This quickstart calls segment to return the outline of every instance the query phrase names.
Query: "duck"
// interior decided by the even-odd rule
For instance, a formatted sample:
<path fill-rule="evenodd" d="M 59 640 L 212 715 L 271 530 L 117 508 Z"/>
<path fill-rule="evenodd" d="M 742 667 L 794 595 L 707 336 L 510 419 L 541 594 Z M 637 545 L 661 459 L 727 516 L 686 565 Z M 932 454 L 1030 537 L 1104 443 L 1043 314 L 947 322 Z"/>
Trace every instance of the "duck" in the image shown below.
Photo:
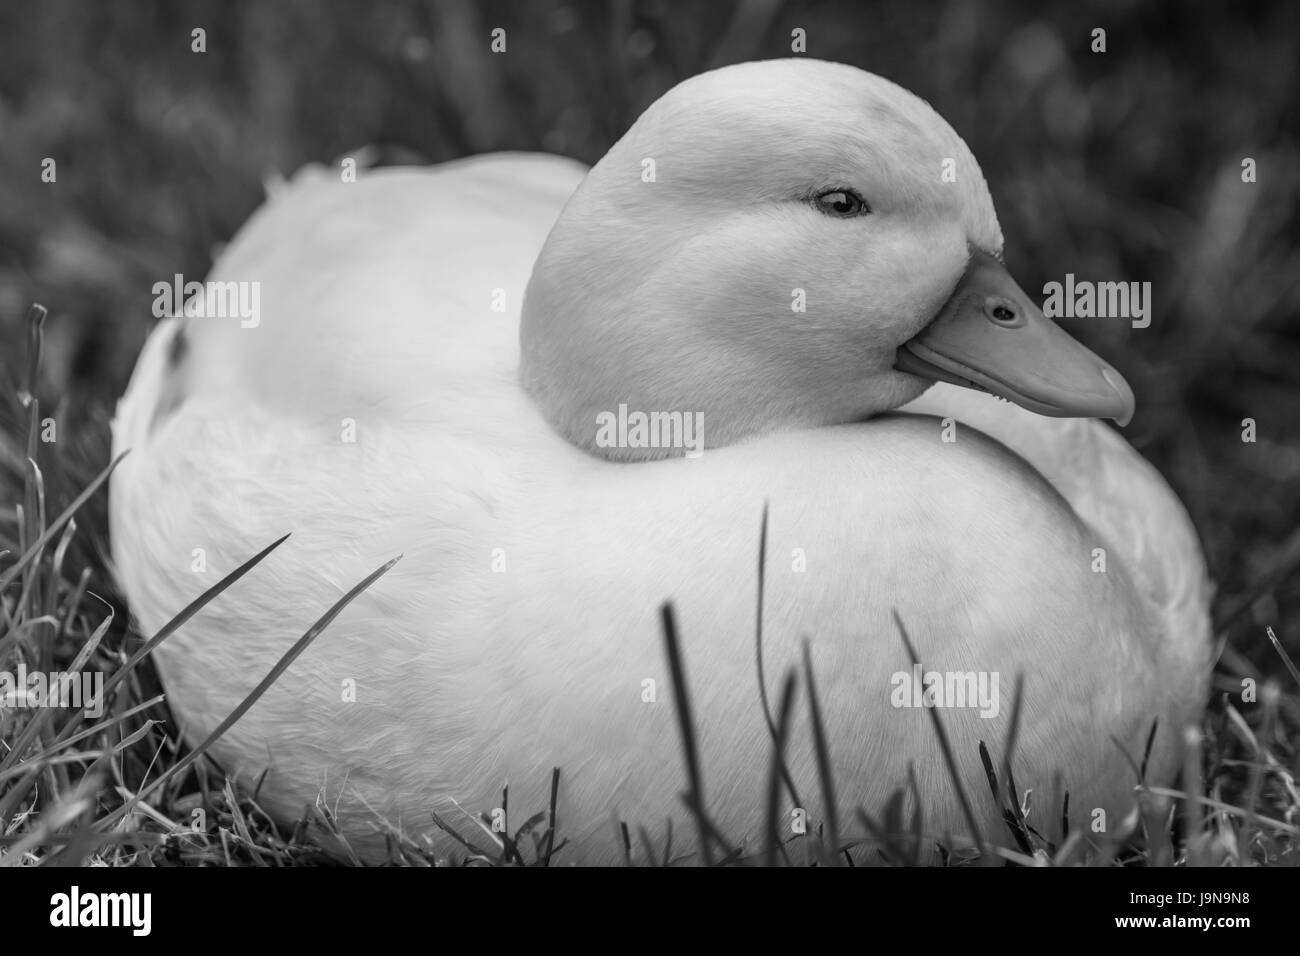
<path fill-rule="evenodd" d="M 381 861 L 393 835 L 455 850 L 445 824 L 500 813 L 506 785 L 514 825 L 549 804 L 554 767 L 563 861 L 596 865 L 624 860 L 619 827 L 700 858 L 683 795 L 689 787 L 663 627 L 670 607 L 695 734 L 702 808 L 738 848 L 762 845 L 776 691 L 785 674 L 812 675 L 833 784 L 822 786 L 813 722 L 797 709 L 784 742 L 783 835 L 798 815 L 881 813 L 897 790 L 922 811 L 927 831 L 1010 841 L 977 750 L 1007 757 L 1038 832 L 1059 841 L 1066 827 L 1115 832 L 1141 782 L 1173 781 L 1208 693 L 1210 584 L 1196 532 L 1176 494 L 1117 431 L 1135 412 L 1135 394 L 1115 369 L 1052 322 L 1010 276 L 988 183 L 966 143 L 928 103 L 888 80 L 848 65 L 799 57 L 731 65 L 686 79 L 656 100 L 593 167 L 546 154 L 495 153 L 424 168 L 304 168 L 276 189 L 219 255 L 207 282 L 258 289 L 256 321 L 175 308 L 151 332 L 114 417 L 110 525 L 114 569 L 140 631 L 152 634 L 223 576 L 287 533 L 284 542 L 153 652 L 180 736 L 202 741 L 351 586 L 394 557 L 402 558 L 351 602 L 208 752 L 278 820 L 324 805 L 354 854 Z M 995 692 L 980 705 L 958 699 L 965 674 Z M 951 767 L 934 729 L 938 718 L 953 752 Z M 1016 710 L 1015 752 L 1003 754 Z"/>

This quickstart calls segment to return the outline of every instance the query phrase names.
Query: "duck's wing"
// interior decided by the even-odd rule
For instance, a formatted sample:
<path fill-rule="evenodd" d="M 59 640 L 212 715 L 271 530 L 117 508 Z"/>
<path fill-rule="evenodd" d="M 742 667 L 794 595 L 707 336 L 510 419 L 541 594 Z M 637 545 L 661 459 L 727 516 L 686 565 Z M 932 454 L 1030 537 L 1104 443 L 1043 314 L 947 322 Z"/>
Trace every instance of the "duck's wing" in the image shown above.
<path fill-rule="evenodd" d="M 237 315 L 186 315 L 161 322 L 143 356 L 119 414 L 130 414 L 136 441 L 185 400 L 218 399 L 232 407 L 251 402 L 268 415 L 298 420 L 375 413 L 418 415 L 439 394 L 481 388 L 514 371 L 519 308 L 534 259 L 560 210 L 586 170 L 571 160 L 537 154 L 499 154 L 427 168 L 407 167 L 357 171 L 355 181 L 345 181 L 339 170 L 310 166 L 280 187 L 238 233 L 206 279 L 217 301 L 239 302 L 246 309 Z"/>

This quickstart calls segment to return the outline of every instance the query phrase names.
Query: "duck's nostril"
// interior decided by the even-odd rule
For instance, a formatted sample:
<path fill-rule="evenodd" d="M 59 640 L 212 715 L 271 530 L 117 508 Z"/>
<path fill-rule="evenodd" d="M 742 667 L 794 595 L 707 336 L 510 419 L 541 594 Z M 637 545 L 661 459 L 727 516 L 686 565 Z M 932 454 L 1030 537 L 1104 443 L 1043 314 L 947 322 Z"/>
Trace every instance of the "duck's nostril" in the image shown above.
<path fill-rule="evenodd" d="M 982 311 L 985 317 L 992 323 L 1004 329 L 1016 329 L 1024 326 L 1027 320 L 1026 313 L 1021 309 L 1016 301 L 1004 295 L 990 295 L 985 298 Z"/>

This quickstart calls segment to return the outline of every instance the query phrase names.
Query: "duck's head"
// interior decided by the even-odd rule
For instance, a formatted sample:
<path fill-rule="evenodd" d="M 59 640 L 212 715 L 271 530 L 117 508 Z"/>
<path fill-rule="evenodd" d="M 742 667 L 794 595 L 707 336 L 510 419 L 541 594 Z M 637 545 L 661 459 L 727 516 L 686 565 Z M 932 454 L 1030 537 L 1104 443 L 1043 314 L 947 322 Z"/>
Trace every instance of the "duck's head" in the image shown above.
<path fill-rule="evenodd" d="M 981 169 L 963 141 L 927 103 L 892 83 L 847 65 L 800 59 L 741 64 L 685 80 L 652 105 L 588 175 L 564 209 L 534 267 L 524 301 L 521 330 L 523 384 L 555 427 L 574 444 L 613 458 L 672 455 L 672 449 L 598 447 L 599 424 L 625 404 L 627 412 L 701 413 L 705 447 L 715 447 L 774 430 L 854 421 L 901 406 L 939 379 L 989 391 L 1045 415 L 1130 418 L 1134 396 L 1117 372 L 1042 315 L 1001 264 L 1002 235 Z"/>

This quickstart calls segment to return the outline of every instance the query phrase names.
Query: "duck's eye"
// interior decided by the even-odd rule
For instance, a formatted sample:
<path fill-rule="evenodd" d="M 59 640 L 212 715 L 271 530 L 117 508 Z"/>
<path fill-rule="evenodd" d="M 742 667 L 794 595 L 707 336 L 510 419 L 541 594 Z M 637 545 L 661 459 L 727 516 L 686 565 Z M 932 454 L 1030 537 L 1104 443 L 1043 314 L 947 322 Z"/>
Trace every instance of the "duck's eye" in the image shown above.
<path fill-rule="evenodd" d="M 848 218 L 868 214 L 870 210 L 863 198 L 852 190 L 838 189 L 821 193 L 815 197 L 814 204 L 820 212 L 839 218 Z"/>

